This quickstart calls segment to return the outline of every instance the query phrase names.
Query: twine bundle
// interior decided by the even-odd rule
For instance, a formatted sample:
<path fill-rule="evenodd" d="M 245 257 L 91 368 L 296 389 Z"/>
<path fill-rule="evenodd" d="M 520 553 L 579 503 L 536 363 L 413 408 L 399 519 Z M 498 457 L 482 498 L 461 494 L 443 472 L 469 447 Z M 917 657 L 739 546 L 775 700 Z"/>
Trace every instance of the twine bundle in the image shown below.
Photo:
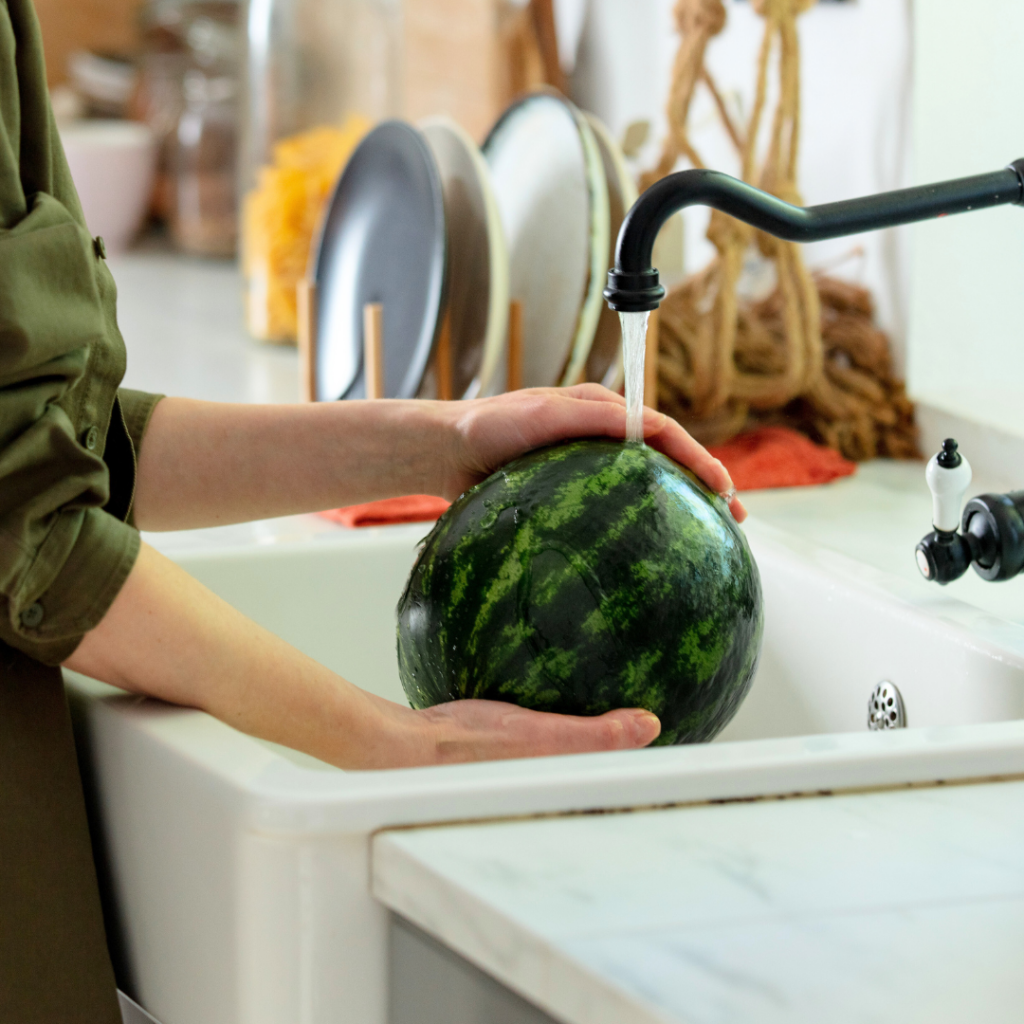
<path fill-rule="evenodd" d="M 912 406 L 893 373 L 888 339 L 874 324 L 873 305 L 866 289 L 807 271 L 798 244 L 778 239 L 713 210 L 707 236 L 718 252 L 708 266 L 673 290 L 661 305 L 659 368 L 659 406 L 681 420 L 702 442 L 717 443 L 752 425 L 769 422 L 789 424 L 858 461 L 876 456 L 916 457 L 917 449 Z M 722 0 L 677 0 L 675 15 L 682 41 L 675 62 L 668 108 L 669 134 L 657 166 L 643 181 L 645 187 L 674 170 L 681 157 L 697 168 L 704 166 L 687 133 L 690 108 L 699 83 L 709 90 L 724 127 L 740 157 L 742 179 L 791 203 L 801 204 L 796 178 L 800 125 L 800 56 L 796 19 L 816 0 L 754 0 L 754 8 L 766 23 L 758 60 L 755 100 L 746 126 L 737 126 L 704 62 L 707 45 L 725 26 L 726 15 Z M 757 302 L 740 298 L 738 284 L 752 246 L 772 265 L 777 283 L 769 296 Z M 765 127 L 772 53 L 778 48 L 778 98 L 770 123 L 764 157 L 759 159 L 758 142 Z"/>

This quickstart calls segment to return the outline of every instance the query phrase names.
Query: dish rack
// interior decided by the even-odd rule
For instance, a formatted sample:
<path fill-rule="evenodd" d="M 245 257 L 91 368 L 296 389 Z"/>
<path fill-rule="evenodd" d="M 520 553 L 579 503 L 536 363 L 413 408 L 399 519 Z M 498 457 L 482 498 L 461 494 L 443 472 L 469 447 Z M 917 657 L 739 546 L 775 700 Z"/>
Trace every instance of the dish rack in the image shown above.
<path fill-rule="evenodd" d="M 298 289 L 298 339 L 300 388 L 303 401 L 314 401 L 317 393 L 317 364 L 316 283 L 307 279 L 300 282 Z M 383 304 L 369 303 L 363 307 L 363 357 L 366 374 L 366 398 L 371 399 L 384 398 L 384 379 Z M 522 305 L 514 299 L 509 305 L 506 351 L 506 391 L 520 390 L 522 383 Z M 435 348 L 434 363 L 440 400 L 453 400 L 451 365 L 451 335 L 450 316 L 446 313 L 442 320 Z M 656 406 L 658 379 L 658 310 L 650 313 L 646 335 L 644 397 L 645 405 Z"/>

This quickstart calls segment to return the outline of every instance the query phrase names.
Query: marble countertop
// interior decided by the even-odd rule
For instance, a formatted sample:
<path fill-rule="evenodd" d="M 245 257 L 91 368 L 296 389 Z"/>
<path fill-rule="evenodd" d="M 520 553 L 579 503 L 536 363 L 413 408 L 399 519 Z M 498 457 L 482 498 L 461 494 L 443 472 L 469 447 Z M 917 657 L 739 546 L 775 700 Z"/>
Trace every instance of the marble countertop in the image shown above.
<path fill-rule="evenodd" d="M 382 832 L 374 841 L 373 891 L 379 900 L 545 1011 L 568 1024 L 852 1024 L 856 1022 L 1017 1022 L 1024 1000 L 1024 781 L 1011 781 L 645 811 Z"/>

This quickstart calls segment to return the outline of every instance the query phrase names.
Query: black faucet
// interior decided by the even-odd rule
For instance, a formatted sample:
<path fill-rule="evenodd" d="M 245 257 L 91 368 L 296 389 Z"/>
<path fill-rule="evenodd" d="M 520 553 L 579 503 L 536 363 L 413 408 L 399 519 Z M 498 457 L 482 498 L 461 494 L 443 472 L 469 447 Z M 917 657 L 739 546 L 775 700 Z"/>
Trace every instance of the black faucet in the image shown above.
<path fill-rule="evenodd" d="M 656 309 L 666 293 L 651 262 L 655 240 L 662 225 L 674 213 L 693 204 L 712 207 L 777 237 L 795 242 L 812 242 L 1008 204 L 1024 205 L 1024 158 L 997 172 L 807 208 L 797 207 L 721 172 L 703 169 L 679 171 L 660 180 L 642 194 L 626 216 L 617 239 L 615 267 L 610 270 L 604 295 L 611 309 L 623 312 L 641 312 Z"/>
<path fill-rule="evenodd" d="M 812 242 L 1008 204 L 1024 205 L 1024 157 L 993 173 L 807 208 L 796 207 L 722 172 L 700 169 L 682 171 L 663 178 L 644 192 L 629 211 L 618 234 L 615 267 L 609 271 L 604 297 L 613 311 L 642 312 L 656 309 L 666 293 L 651 262 L 655 240 L 663 224 L 673 213 L 692 205 L 709 206 L 787 241 Z M 986 580 L 1006 580 L 1024 571 L 1024 491 L 977 496 L 968 503 L 960 520 L 960 505 L 971 479 L 970 468 L 957 450 L 956 442 L 950 438 L 927 468 L 934 499 L 933 531 L 916 548 L 918 565 L 925 578 L 944 584 L 961 577 L 970 565 Z"/>

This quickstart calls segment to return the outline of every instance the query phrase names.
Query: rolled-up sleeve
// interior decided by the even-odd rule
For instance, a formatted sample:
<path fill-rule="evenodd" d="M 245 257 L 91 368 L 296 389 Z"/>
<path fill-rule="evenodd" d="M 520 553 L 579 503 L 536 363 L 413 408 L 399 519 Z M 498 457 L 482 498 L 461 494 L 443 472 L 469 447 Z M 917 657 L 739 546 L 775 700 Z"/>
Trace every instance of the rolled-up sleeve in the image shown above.
<path fill-rule="evenodd" d="M 89 235 L 49 104 L 40 31 L 31 0 L 0 0 L 0 656 L 6 643 L 45 663 L 58 664 L 71 654 L 84 634 L 100 622 L 132 569 L 141 543 L 131 523 L 137 451 L 158 396 L 117 389 L 125 373 L 126 351 L 116 321 L 116 288 L 103 260 L 103 247 Z"/>
<path fill-rule="evenodd" d="M 0 232 L 0 593 L 7 606 L 0 618 L 0 639 L 42 661 L 55 664 L 71 654 L 83 634 L 99 622 L 128 575 L 139 550 L 138 531 L 104 510 L 110 495 L 109 473 L 103 455 L 117 381 L 123 372 L 123 356 L 110 344 L 109 327 L 101 299 L 92 238 L 57 199 L 38 193 L 27 216 L 14 227 Z"/>
<path fill-rule="evenodd" d="M 126 388 L 120 388 L 118 394 L 127 432 L 137 453 L 140 448 L 149 422 L 156 405 L 164 395 L 148 393 Z"/>

